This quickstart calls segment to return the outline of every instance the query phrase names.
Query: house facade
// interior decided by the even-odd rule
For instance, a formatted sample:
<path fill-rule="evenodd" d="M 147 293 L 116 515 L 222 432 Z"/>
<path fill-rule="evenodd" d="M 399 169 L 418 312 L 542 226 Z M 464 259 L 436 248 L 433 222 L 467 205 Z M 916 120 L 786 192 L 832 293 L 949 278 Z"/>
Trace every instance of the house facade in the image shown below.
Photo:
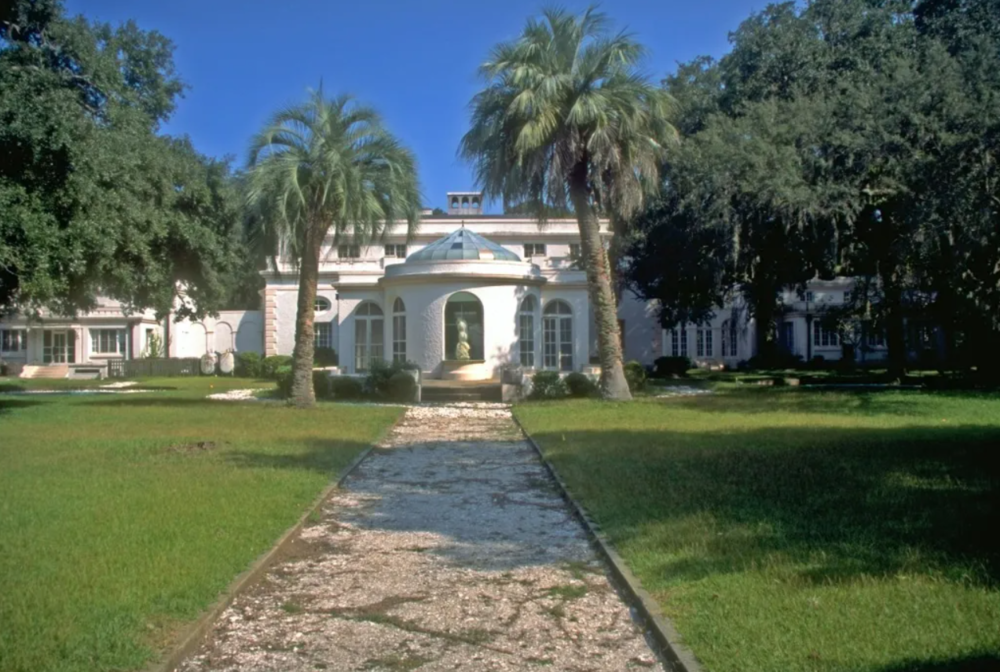
<path fill-rule="evenodd" d="M 530 217 L 484 215 L 479 192 L 449 192 L 446 214 L 425 213 L 416 235 L 408 238 L 404 226 L 397 226 L 379 244 L 366 247 L 329 241 L 323 251 L 315 310 L 316 346 L 336 349 L 343 373 L 364 374 L 375 360 L 415 362 L 427 377 L 450 379 L 478 380 L 494 378 L 505 365 L 562 371 L 586 370 L 596 358 L 596 336 L 585 273 L 578 267 L 579 237 L 576 219 L 552 219 L 542 227 Z M 276 269 L 265 272 L 264 309 L 264 354 L 290 354 L 294 346 L 294 325 L 298 295 L 296 269 L 280 258 Z M 651 361 L 660 354 L 660 330 L 650 318 L 644 304 L 629 297 L 619 312 L 625 331 L 626 356 Z M 605 239 L 611 235 L 603 223 Z"/>
<path fill-rule="evenodd" d="M 415 362 L 427 377 L 472 380 L 495 379 L 508 364 L 530 370 L 597 371 L 597 338 L 585 274 L 578 264 L 579 236 L 576 219 L 551 219 L 543 227 L 530 217 L 484 214 L 480 192 L 448 192 L 448 211 L 425 212 L 418 231 L 408 238 L 404 223 L 395 225 L 377 245 L 362 246 L 329 239 L 322 253 L 315 309 L 315 346 L 336 350 L 343 374 L 364 374 L 375 360 Z M 144 355 L 154 334 L 163 340 L 171 357 L 200 357 L 208 353 L 254 351 L 266 356 L 293 353 L 298 293 L 297 271 L 287 258 L 278 258 L 276 267 L 265 271 L 261 311 L 228 311 L 200 320 L 156 320 L 151 311 L 128 315 L 118 302 L 102 298 L 95 310 L 70 319 L 52 315 L 6 317 L 0 320 L 0 357 L 15 373 L 25 366 L 58 367 L 68 372 Z M 640 300 L 627 290 L 620 295 L 618 313 L 625 359 L 651 365 L 659 356 L 686 356 L 698 367 L 736 366 L 756 354 L 753 323 L 740 305 L 722 307 L 709 322 L 661 329 L 655 304 Z M 851 339 L 829 325 L 823 315 L 847 302 L 855 282 L 848 278 L 810 281 L 804 293 L 785 291 L 777 327 L 780 348 L 793 358 L 837 360 L 849 352 L 860 362 L 885 358 L 885 339 L 874 333 Z M 610 241 L 608 222 L 601 222 L 603 238 Z"/>
<path fill-rule="evenodd" d="M 11 373 L 18 374 L 26 367 L 51 367 L 53 373 L 63 373 L 62 377 L 71 376 L 77 370 L 91 370 L 97 367 L 106 367 L 109 360 L 137 358 L 143 355 L 154 335 L 162 338 L 162 324 L 151 311 L 128 313 L 121 303 L 101 296 L 96 307 L 91 311 L 71 317 L 61 316 L 44 310 L 35 316 L 13 315 L 0 319 L 0 358 Z"/>

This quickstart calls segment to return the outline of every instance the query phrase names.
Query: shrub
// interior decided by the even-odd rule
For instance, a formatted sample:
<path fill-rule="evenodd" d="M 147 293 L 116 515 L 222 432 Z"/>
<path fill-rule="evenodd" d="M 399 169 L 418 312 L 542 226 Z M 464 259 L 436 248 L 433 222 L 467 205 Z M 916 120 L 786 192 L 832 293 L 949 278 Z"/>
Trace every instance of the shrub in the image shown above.
<path fill-rule="evenodd" d="M 314 393 L 317 399 L 327 399 L 331 398 L 332 394 L 331 378 L 326 371 L 318 370 L 314 370 L 312 373 Z"/>
<path fill-rule="evenodd" d="M 371 363 L 370 369 L 365 382 L 365 391 L 373 396 L 385 398 L 390 395 L 389 381 L 395 373 L 405 370 L 419 370 L 419 368 L 414 362 L 394 362 L 390 363 L 382 360 L 376 360 Z"/>
<path fill-rule="evenodd" d="M 532 381 L 532 390 L 530 396 L 533 399 L 554 399 L 565 397 L 567 393 L 567 389 L 565 384 L 560 377 L 558 372 L 552 371 L 540 371 L 533 376 Z"/>
<path fill-rule="evenodd" d="M 277 379 L 278 369 L 286 366 L 291 367 L 292 363 L 292 357 L 287 355 L 276 355 L 263 358 L 261 366 L 261 376 L 268 379 Z"/>
<path fill-rule="evenodd" d="M 647 373 L 644 366 L 638 361 L 632 360 L 624 364 L 624 373 L 629 389 L 633 394 L 645 389 L 647 381 Z"/>
<path fill-rule="evenodd" d="M 387 383 L 389 398 L 395 401 L 402 402 L 410 402 L 414 401 L 417 386 L 416 381 L 411 373 L 404 370 L 400 370 L 393 374 L 389 379 Z"/>
<path fill-rule="evenodd" d="M 317 399 L 329 399 L 332 395 L 332 389 L 331 380 L 328 374 L 324 371 L 312 371 L 312 377 L 314 394 Z M 277 385 L 280 396 L 284 398 L 291 397 L 294 375 L 292 366 L 281 366 L 276 375 Z"/>
<path fill-rule="evenodd" d="M 687 375 L 687 371 L 691 368 L 691 363 L 689 358 L 685 356 L 664 356 L 657 358 L 654 362 L 654 368 L 653 377 L 659 378 L 678 377 L 682 377 Z"/>
<path fill-rule="evenodd" d="M 276 371 L 274 377 L 277 381 L 277 386 L 280 396 L 284 398 L 287 398 L 291 396 L 291 392 L 293 380 L 293 371 L 292 366 L 280 366 Z"/>
<path fill-rule="evenodd" d="M 572 372 L 563 380 L 569 396 L 578 398 L 591 396 L 595 394 L 597 390 L 597 386 L 589 377 L 582 373 L 578 372 Z"/>
<path fill-rule="evenodd" d="M 257 352 L 240 352 L 235 355 L 236 363 L 235 370 L 236 376 L 248 378 L 259 378 L 262 374 L 262 358 Z"/>
<path fill-rule="evenodd" d="M 314 366 L 321 367 L 326 367 L 337 366 L 339 362 L 338 354 L 335 349 L 327 347 L 320 347 L 315 349 L 314 356 Z"/>
<path fill-rule="evenodd" d="M 352 400 L 362 398 L 364 390 L 362 383 L 359 379 L 345 376 L 329 377 L 331 394 L 332 398 L 336 400 Z"/>

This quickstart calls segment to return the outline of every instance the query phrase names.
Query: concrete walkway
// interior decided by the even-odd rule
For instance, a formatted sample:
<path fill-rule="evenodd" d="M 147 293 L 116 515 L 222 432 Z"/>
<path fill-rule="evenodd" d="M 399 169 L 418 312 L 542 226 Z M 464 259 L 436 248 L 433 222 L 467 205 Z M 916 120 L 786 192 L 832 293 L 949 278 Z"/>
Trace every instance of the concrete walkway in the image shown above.
<path fill-rule="evenodd" d="M 541 667 L 558 671 L 662 669 L 617 593 L 612 588 L 578 521 L 572 516 L 530 446 L 522 438 L 507 407 L 497 404 L 410 407 L 387 441 L 370 456 L 324 506 L 322 520 L 305 528 L 287 553 L 256 586 L 239 596 L 220 618 L 203 648 L 179 667 L 185 672 L 200 670 L 425 670 L 521 670 Z"/>

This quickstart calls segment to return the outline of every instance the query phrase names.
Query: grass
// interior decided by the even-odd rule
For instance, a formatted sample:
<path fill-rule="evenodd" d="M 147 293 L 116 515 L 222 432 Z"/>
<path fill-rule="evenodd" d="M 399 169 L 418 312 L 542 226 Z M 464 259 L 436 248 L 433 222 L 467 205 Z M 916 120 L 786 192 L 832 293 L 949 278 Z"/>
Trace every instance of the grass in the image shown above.
<path fill-rule="evenodd" d="M 210 378 L 173 378 L 143 381 L 144 385 L 169 389 L 132 395 L 0 395 L 0 671 L 9 672 L 124 670 L 140 667 L 173 641 L 180 628 L 207 607 L 229 583 L 296 521 L 321 490 L 398 417 L 401 409 L 326 405 L 302 412 L 279 405 L 205 401 L 205 394 L 236 388 L 269 386 L 269 382 Z M 69 387 L 65 381 L 29 381 L 27 387 Z"/>
<path fill-rule="evenodd" d="M 617 404 L 585 400 L 517 405 L 516 414 L 682 634 L 686 642 L 710 672 L 763 671 L 939 672 L 1000 669 L 1000 394 L 904 392 L 826 392 L 717 385 L 715 395 Z"/>

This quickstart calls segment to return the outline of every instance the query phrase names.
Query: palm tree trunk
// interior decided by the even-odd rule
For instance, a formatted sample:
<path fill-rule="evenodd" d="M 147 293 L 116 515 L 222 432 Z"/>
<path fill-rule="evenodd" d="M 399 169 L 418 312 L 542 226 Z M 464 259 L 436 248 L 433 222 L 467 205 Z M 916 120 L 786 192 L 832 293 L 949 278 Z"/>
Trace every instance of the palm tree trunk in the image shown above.
<path fill-rule="evenodd" d="M 602 398 L 613 400 L 628 400 L 632 398 L 624 373 L 620 331 L 617 318 L 617 307 L 612 287 L 609 260 L 601 237 L 599 220 L 591 205 L 587 183 L 587 162 L 580 162 L 573 170 L 570 180 L 571 196 L 576 213 L 581 240 L 581 255 L 587 278 L 591 302 L 594 310 L 601 372 L 599 387 Z"/>
<path fill-rule="evenodd" d="M 300 262 L 298 299 L 296 323 L 295 344 L 293 355 L 293 379 L 291 391 L 291 402 L 298 407 L 307 407 L 315 405 L 315 395 L 313 386 L 312 373 L 314 358 L 314 308 L 318 282 L 319 261 L 324 233 L 319 227 L 311 227 L 306 234 L 306 249 Z"/>

